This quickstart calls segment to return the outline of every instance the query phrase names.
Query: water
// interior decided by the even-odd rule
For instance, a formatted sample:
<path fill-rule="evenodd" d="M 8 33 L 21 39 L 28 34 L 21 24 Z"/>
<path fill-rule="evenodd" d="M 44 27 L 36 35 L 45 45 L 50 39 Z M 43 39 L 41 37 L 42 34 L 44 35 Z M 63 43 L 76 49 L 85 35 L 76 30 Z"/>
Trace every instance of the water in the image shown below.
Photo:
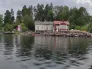
<path fill-rule="evenodd" d="M 59 37 L 43 36 L 34 36 L 36 37 L 30 36 L 14 35 L 0 35 L 0 69 L 91 69 L 92 65 L 92 38 L 69 38 Z"/>

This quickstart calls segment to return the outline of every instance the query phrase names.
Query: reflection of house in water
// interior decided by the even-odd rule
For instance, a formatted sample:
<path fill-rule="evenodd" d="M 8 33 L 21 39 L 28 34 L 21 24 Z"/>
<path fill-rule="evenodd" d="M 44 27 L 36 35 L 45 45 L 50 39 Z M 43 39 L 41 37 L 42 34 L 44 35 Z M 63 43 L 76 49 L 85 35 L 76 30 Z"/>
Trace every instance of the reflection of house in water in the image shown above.
<path fill-rule="evenodd" d="M 20 35 L 13 35 L 13 45 L 17 45 L 16 46 L 20 45 L 21 37 Z"/>
<path fill-rule="evenodd" d="M 68 38 L 60 37 L 46 36 L 35 36 L 35 39 L 34 46 L 33 46 L 35 50 L 34 51 L 33 55 L 35 56 L 33 57 L 41 57 L 47 59 L 52 59 L 50 58 L 54 59 L 53 58 L 57 60 L 58 60 L 59 58 L 63 58 L 61 59 L 59 61 L 61 60 L 62 62 L 62 59 L 65 60 L 64 59 L 66 60 L 66 58 L 70 57 L 74 58 L 76 55 L 76 59 L 78 55 L 82 54 L 82 55 L 86 53 L 87 51 L 87 40 L 83 40 L 86 38 Z M 79 56 L 78 58 L 80 58 Z"/>
<path fill-rule="evenodd" d="M 36 49 L 43 48 L 47 48 L 51 50 L 57 51 L 61 51 L 65 53 L 69 52 L 68 51 L 69 42 L 69 38 L 56 37 L 46 36 L 35 36 L 35 43 Z"/>

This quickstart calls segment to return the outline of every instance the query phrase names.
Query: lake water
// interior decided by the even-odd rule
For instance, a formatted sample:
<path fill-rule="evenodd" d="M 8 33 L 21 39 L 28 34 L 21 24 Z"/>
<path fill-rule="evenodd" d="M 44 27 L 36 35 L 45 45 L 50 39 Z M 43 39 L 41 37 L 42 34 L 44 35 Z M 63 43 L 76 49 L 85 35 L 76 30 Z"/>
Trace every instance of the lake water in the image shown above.
<path fill-rule="evenodd" d="M 92 65 L 92 38 L 79 38 L 77 37 L 73 38 L 65 37 L 67 38 L 61 37 L 45 36 L 34 36 L 36 37 L 30 36 L 14 35 L 0 35 L 0 69 L 91 69 Z"/>

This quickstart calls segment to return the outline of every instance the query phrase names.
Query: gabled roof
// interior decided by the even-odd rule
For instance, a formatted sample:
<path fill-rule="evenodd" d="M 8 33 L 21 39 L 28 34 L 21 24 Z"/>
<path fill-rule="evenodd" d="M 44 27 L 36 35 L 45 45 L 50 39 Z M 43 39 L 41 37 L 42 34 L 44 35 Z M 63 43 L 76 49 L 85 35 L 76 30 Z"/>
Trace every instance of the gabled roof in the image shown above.
<path fill-rule="evenodd" d="M 35 25 L 51 25 L 55 24 L 66 25 L 70 25 L 69 21 L 56 21 L 52 22 L 46 21 L 35 21 Z"/>
<path fill-rule="evenodd" d="M 53 25 L 55 23 L 53 22 L 45 21 L 41 22 L 43 21 L 35 21 L 35 25 Z"/>
<path fill-rule="evenodd" d="M 54 24 L 58 24 L 65 25 L 70 25 L 69 21 L 54 21 Z"/>

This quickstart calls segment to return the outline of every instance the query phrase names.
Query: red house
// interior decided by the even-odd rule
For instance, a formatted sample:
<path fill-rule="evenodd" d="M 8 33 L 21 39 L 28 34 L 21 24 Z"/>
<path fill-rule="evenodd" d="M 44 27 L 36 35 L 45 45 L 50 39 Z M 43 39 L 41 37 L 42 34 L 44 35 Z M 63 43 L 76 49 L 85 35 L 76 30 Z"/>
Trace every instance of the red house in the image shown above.
<path fill-rule="evenodd" d="M 69 21 L 54 21 L 54 31 L 58 31 L 56 32 L 63 31 L 68 31 L 69 29 L 69 25 L 70 25 Z"/>

